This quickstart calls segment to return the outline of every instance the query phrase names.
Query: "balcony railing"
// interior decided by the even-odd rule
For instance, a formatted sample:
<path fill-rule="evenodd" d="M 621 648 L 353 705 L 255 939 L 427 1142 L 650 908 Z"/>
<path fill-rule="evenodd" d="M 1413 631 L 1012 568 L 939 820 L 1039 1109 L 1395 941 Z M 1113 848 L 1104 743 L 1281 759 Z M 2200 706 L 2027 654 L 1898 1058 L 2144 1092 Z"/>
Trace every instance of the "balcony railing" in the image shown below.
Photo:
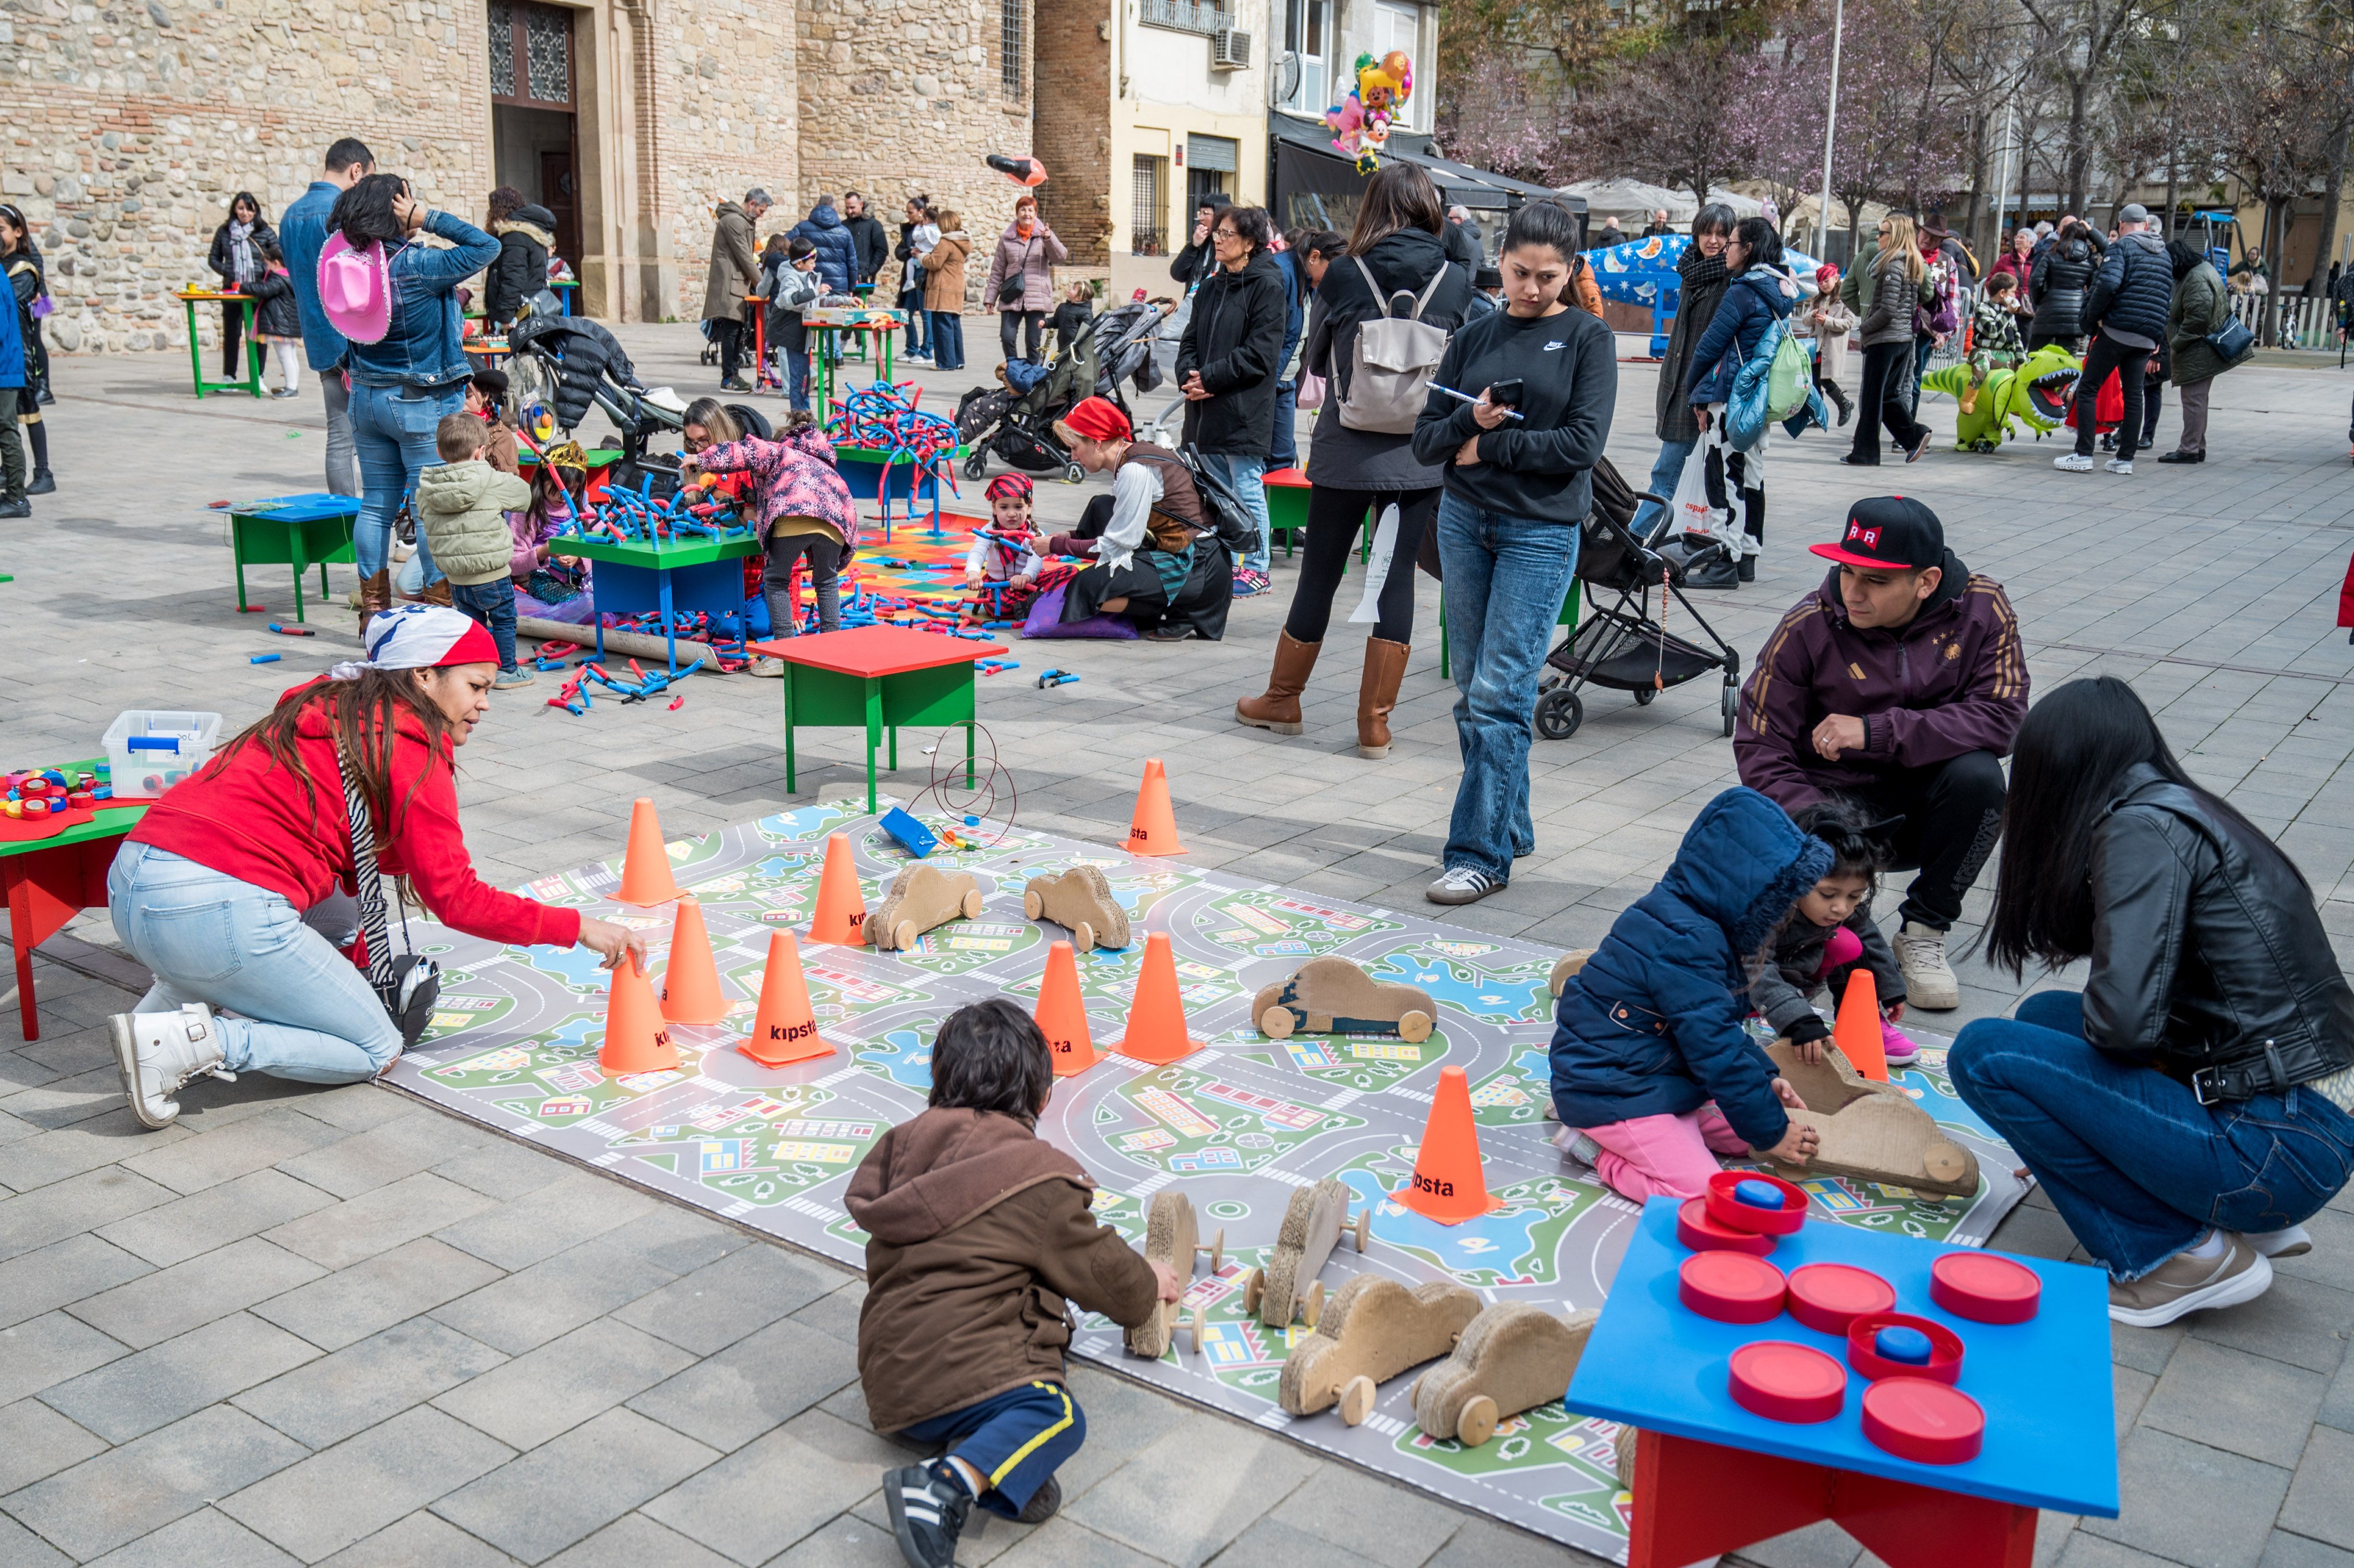
<path fill-rule="evenodd" d="M 1140 21 L 1145 25 L 1207 36 L 1237 26 L 1236 13 L 1212 6 L 1191 4 L 1186 0 L 1140 0 Z"/>

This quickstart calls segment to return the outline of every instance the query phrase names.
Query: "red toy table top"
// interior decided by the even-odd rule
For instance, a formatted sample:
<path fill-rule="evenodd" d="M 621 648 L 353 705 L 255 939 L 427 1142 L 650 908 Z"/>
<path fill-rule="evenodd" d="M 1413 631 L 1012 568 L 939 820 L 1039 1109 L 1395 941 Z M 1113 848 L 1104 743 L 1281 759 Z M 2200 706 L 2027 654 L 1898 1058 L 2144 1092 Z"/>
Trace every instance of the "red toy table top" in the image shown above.
<path fill-rule="evenodd" d="M 749 643 L 750 651 L 793 663 L 863 678 L 872 678 L 973 661 L 986 645 L 992 652 L 1001 652 L 996 646 L 895 627 L 875 626 Z"/>
<path fill-rule="evenodd" d="M 1263 475 L 1263 482 L 1267 485 L 1293 488 L 1308 488 L 1310 482 L 1303 471 L 1296 467 L 1287 467 L 1266 471 Z"/>

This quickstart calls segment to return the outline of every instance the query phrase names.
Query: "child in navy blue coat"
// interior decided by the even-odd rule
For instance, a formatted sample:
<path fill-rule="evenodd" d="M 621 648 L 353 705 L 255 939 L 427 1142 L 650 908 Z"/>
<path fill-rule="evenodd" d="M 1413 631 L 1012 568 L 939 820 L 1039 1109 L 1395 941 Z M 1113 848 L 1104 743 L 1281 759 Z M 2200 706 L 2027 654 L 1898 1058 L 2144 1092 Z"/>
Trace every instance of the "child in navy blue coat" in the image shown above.
<path fill-rule="evenodd" d="M 1803 1164 L 1817 1146 L 1816 1133 L 1785 1113 L 1804 1104 L 1745 1029 L 1749 960 L 1766 952 L 1797 903 L 1831 867 L 1831 847 L 1800 831 L 1772 799 L 1743 787 L 1721 793 L 1701 811 L 1661 882 L 1619 916 L 1603 943 L 1563 991 L 1550 1054 L 1553 1094 L 1565 1144 L 1617 1192 L 1638 1202 L 1652 1196 L 1697 1197 L 1719 1168 L 1716 1154 L 1766 1153 L 1786 1163 Z"/>

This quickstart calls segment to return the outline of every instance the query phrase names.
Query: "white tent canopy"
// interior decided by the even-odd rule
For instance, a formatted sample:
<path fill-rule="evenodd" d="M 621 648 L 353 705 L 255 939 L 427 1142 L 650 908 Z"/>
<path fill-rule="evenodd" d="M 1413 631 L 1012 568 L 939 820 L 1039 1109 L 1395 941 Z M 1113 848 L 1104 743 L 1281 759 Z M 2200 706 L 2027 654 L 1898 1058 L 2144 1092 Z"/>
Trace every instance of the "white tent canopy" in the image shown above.
<path fill-rule="evenodd" d="M 1666 208 L 1671 226 L 1689 226 L 1700 207 L 1690 195 L 1634 179 L 1578 182 L 1559 187 L 1563 194 L 1583 197 L 1588 204 L 1589 224 L 1596 228 L 1607 217 L 1616 215 L 1629 236 L 1639 232 L 1656 210 Z M 1762 203 L 1718 185 L 1709 192 L 1709 200 L 1728 206 L 1738 217 L 1762 215 Z"/>

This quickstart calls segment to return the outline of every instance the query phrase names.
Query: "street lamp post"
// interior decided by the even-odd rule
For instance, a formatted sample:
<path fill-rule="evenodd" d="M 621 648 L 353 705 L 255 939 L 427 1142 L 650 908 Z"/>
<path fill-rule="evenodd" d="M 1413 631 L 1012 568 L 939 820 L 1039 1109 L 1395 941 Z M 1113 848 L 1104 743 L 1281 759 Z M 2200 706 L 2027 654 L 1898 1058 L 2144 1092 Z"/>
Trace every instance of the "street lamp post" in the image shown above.
<path fill-rule="evenodd" d="M 1830 225 L 1829 211 L 1840 55 L 1843 28 L 1843 0 L 1836 0 L 1822 179 L 1819 205 L 1819 217 L 1822 238 L 1819 248 L 1828 260 Z"/>

